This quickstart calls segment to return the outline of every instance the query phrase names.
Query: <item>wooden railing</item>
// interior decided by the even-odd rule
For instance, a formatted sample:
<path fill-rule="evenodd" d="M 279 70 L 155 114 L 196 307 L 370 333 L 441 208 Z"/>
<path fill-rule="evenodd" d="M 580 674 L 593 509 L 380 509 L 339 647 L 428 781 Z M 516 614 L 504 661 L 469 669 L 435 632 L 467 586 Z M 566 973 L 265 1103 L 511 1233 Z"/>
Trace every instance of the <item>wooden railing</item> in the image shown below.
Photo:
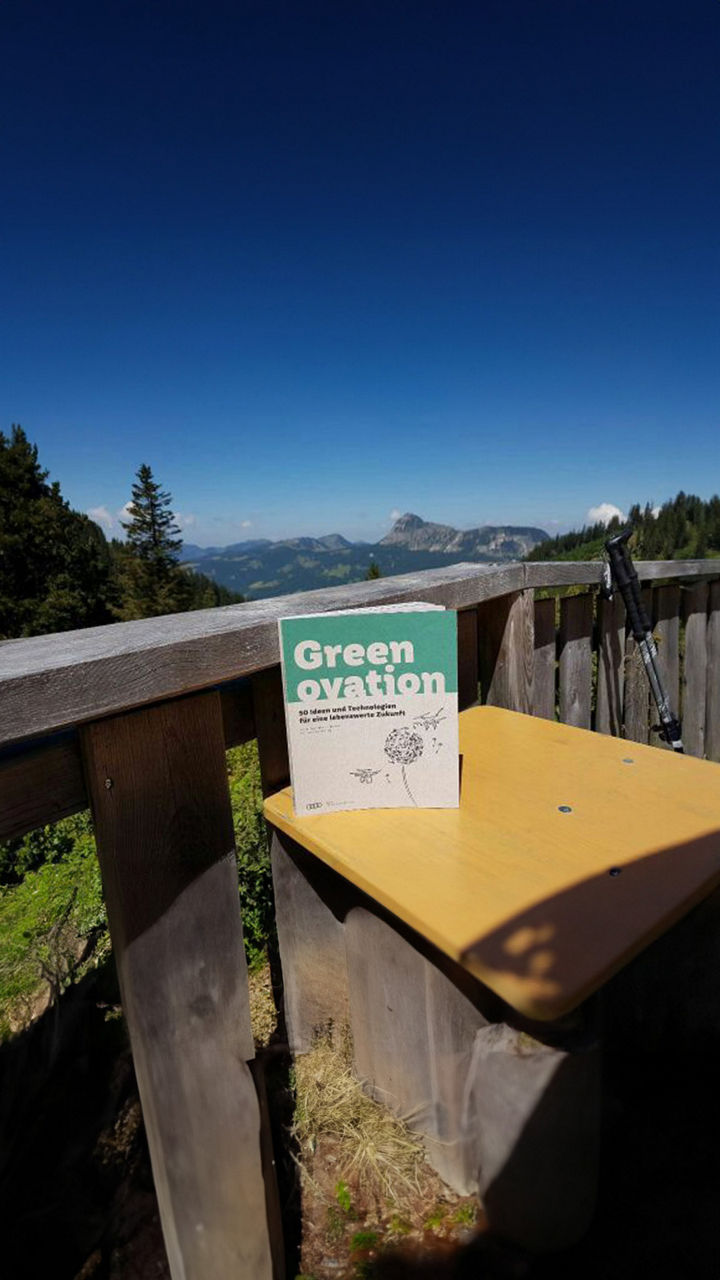
<path fill-rule="evenodd" d="M 89 806 L 92 810 L 112 938 L 139 1083 L 169 1261 L 174 1280 L 200 1280 L 210 1276 L 280 1276 L 282 1264 L 262 1162 L 258 1100 L 249 1064 L 253 1056 L 224 749 L 257 736 L 265 793 L 287 784 L 288 772 L 276 621 L 285 615 L 415 600 L 435 602 L 457 610 L 460 707 L 478 700 L 643 742 L 659 742 L 642 665 L 626 630 L 622 602 L 599 599 L 600 563 L 466 565 L 242 605 L 0 644 L 0 839 L 10 838 Z M 658 644 L 659 662 L 673 707 L 681 712 L 686 751 L 720 761 L 720 561 L 637 563 Z"/>

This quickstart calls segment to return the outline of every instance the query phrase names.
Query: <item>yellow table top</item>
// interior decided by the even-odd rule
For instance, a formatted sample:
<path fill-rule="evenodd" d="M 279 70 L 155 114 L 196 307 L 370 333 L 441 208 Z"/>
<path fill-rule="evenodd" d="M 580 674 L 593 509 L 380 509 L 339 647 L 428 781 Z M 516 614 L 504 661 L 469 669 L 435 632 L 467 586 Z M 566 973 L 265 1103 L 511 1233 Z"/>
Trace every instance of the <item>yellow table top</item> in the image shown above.
<path fill-rule="evenodd" d="M 720 768 L 715 764 L 492 707 L 476 707 L 460 714 L 461 804 L 457 810 L 422 809 L 368 810 L 295 818 L 290 787 L 265 801 L 269 821 L 423 935 L 522 1013 L 537 1019 L 554 1019 L 574 1007 L 720 882 Z"/>

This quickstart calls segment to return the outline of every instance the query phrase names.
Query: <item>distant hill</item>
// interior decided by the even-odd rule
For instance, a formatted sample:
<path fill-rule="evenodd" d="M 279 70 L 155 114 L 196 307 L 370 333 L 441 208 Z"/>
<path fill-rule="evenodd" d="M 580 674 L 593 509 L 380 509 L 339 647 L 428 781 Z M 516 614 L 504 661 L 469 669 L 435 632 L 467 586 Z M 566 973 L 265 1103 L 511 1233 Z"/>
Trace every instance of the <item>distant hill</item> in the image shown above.
<path fill-rule="evenodd" d="M 630 509 L 626 523 L 633 528 L 633 538 L 630 545 L 632 555 L 638 559 L 655 560 L 690 559 L 720 556 L 720 497 L 714 496 L 707 501 L 680 491 L 677 496 L 658 507 L 647 503 L 644 508 L 637 504 Z M 603 558 L 605 540 L 624 526 L 615 517 L 608 525 L 600 524 L 587 526 L 538 544 L 527 554 L 527 559 L 540 561 L 555 560 L 577 561 Z"/>
<path fill-rule="evenodd" d="M 528 527 L 490 526 L 463 531 L 448 526 L 430 523 L 408 512 L 396 522 L 389 534 L 378 543 L 351 542 L 338 533 L 315 537 L 297 537 L 278 541 L 254 540 L 233 544 L 224 548 L 202 548 L 186 543 L 182 554 L 183 562 L 226 587 L 255 599 L 363 580 L 371 563 L 377 564 L 383 577 L 453 564 L 463 560 L 487 563 L 521 559 L 537 542 L 547 538 L 545 531 Z"/>

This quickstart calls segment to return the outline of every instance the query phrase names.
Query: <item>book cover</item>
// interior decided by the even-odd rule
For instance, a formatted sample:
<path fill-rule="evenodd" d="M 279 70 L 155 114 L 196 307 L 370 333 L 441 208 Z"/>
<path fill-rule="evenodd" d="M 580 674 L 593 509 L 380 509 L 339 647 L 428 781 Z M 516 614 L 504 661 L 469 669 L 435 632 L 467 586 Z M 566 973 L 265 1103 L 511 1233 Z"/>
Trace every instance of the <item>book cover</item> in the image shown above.
<path fill-rule="evenodd" d="M 458 807 L 459 795 L 456 613 L 434 606 L 419 604 L 287 618 L 279 623 L 285 705 L 294 810 L 300 816 L 351 809 L 398 807 Z"/>

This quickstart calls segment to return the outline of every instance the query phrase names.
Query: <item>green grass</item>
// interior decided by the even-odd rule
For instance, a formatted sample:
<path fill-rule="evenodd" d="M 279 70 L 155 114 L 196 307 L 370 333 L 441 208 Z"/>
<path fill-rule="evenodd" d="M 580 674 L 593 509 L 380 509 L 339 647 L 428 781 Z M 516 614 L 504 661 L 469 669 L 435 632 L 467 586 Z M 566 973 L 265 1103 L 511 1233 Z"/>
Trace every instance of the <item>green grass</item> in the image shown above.
<path fill-rule="evenodd" d="M 53 998 L 109 950 L 109 940 L 100 874 L 89 812 L 84 812 L 0 845 L 0 1041 L 28 1022 L 45 995 Z M 268 841 L 262 813 L 262 795 L 256 742 L 251 742 L 228 752 L 228 778 L 238 854 L 238 872 L 246 954 L 251 971 L 265 963 L 267 941 L 273 926 L 273 906 Z"/>
<path fill-rule="evenodd" d="M 0 952 L 0 1039 L 7 1037 L 15 1028 L 25 1022 L 35 1002 L 44 990 L 56 995 L 78 977 L 87 960 L 85 943 L 92 939 L 96 947 L 107 941 L 107 923 L 93 838 L 82 815 L 42 830 L 49 845 L 55 837 L 58 846 L 66 850 L 59 861 L 49 861 L 35 870 L 28 871 L 19 883 L 3 885 L 0 889 L 0 932 L 3 942 Z M 29 854 L 27 849 L 20 849 L 20 864 Z"/>

